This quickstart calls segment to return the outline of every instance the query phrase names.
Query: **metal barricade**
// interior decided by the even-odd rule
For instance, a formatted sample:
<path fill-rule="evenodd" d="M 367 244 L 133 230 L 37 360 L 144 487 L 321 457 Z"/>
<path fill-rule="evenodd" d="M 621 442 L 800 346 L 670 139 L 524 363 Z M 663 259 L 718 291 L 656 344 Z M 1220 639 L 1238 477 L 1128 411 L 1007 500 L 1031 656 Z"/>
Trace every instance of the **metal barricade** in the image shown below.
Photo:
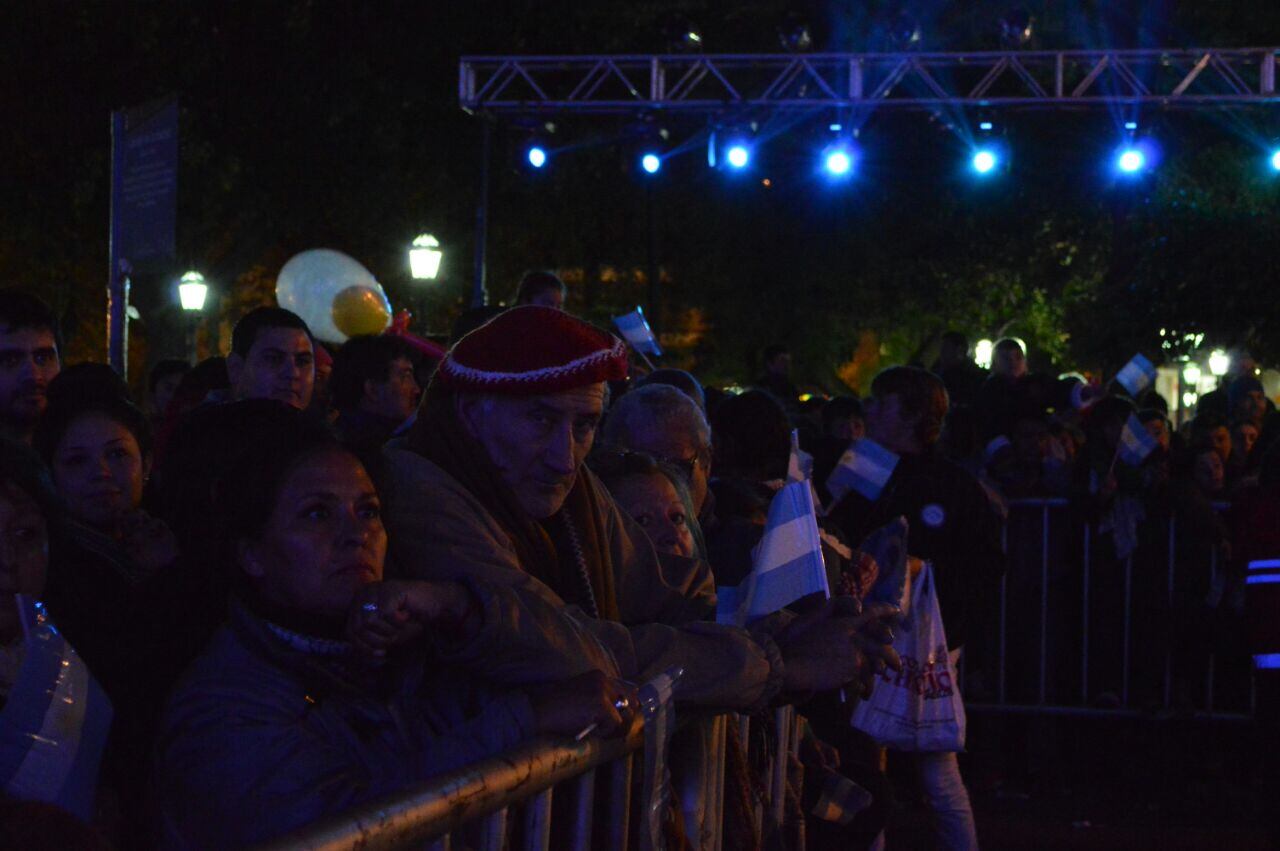
<path fill-rule="evenodd" d="M 643 723 L 638 717 L 625 737 L 568 743 L 530 742 L 507 753 L 449 773 L 409 791 L 315 823 L 261 847 L 261 851 L 387 851 L 430 848 L 434 851 L 450 851 L 456 833 L 467 830 L 468 844 L 487 851 L 518 847 L 527 851 L 546 851 L 551 848 L 553 803 L 562 795 L 569 796 L 569 807 L 558 810 L 557 827 L 567 833 L 558 846 L 585 851 L 594 848 L 628 851 L 634 840 L 632 802 L 651 800 L 651 789 L 645 788 L 635 762 L 643 758 Z M 721 715 L 694 718 L 687 728 L 697 728 L 710 745 L 700 770 L 683 777 L 686 788 L 675 790 L 675 804 L 687 799 L 699 800 L 698 818 L 684 826 L 692 845 L 705 851 L 721 851 L 725 791 L 726 737 L 731 723 L 745 736 L 751 722 L 747 716 Z M 775 819 L 783 819 L 788 762 L 798 747 L 798 717 L 789 705 L 775 711 L 777 752 L 772 763 L 768 804 Z M 513 825 L 518 825 L 519 845 L 511 842 Z M 602 806 L 595 797 L 604 790 L 608 801 Z M 596 813 L 608 821 L 597 825 Z"/>
<path fill-rule="evenodd" d="M 1202 706 L 1175 707 L 1175 679 L 1180 673 L 1172 639 L 1177 629 L 1178 519 L 1170 517 L 1167 528 L 1145 536 L 1146 541 L 1160 541 L 1166 552 L 1139 549 L 1122 559 L 1100 556 L 1100 547 L 1112 544 L 1093 524 L 1073 522 L 1066 498 L 1012 500 L 1003 538 L 1010 565 L 1000 584 L 998 625 L 985 658 L 976 658 L 967 650 L 966 672 L 995 673 L 994 689 L 989 679 L 967 708 L 972 711 L 1077 715 L 1138 716 L 1155 709 L 1165 712 L 1181 709 L 1195 718 L 1214 720 L 1250 720 L 1254 699 L 1252 682 L 1247 700 L 1236 706 L 1219 705 L 1215 679 L 1221 660 L 1215 652 L 1207 655 Z M 1144 615 L 1139 624 L 1146 660 L 1152 656 L 1153 622 L 1168 631 L 1160 664 L 1162 681 L 1140 705 L 1133 694 L 1135 671 L 1135 611 Z M 1207 566 L 1211 606 L 1219 605 L 1225 580 L 1216 549 L 1211 549 Z M 1145 581 L 1161 600 L 1135 592 L 1135 555 L 1143 558 Z M 1027 607 L 1038 610 L 1029 629 L 1024 616 L 1016 636 L 1011 620 L 1011 596 L 1023 616 Z M 1096 666 L 1098 658 L 1119 660 L 1118 681 L 1108 679 Z M 1164 557 L 1162 587 L 1153 586 L 1152 563 Z M 1079 652 L 1078 691 L 1072 683 L 1071 652 Z M 1099 571 L 1102 561 L 1118 572 Z M 1116 595 L 1121 601 L 1118 611 L 1114 605 Z M 1024 534 L 1029 525 L 1035 535 Z"/>

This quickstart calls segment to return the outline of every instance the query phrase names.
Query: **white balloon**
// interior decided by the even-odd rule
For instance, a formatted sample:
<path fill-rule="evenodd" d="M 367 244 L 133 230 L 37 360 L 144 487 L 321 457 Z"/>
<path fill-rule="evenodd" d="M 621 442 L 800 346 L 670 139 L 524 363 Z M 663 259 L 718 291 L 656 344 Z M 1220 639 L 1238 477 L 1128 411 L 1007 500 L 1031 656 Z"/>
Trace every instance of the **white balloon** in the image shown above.
<path fill-rule="evenodd" d="M 299 315 L 307 324 L 314 336 L 322 341 L 341 344 L 348 337 L 334 325 L 332 314 L 333 302 L 338 293 L 350 287 L 361 286 L 373 289 L 386 301 L 385 293 L 373 274 L 355 259 L 339 251 L 328 249 L 313 249 L 299 253 L 286 262 L 277 276 L 276 297 L 279 305 Z"/>

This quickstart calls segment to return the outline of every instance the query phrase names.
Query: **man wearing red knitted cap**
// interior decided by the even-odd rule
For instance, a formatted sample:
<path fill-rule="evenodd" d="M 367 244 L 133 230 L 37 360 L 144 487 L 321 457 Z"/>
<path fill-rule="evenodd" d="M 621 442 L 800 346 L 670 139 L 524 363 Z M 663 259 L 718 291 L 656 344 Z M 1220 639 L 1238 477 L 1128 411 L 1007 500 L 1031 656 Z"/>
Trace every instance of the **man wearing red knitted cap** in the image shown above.
<path fill-rule="evenodd" d="M 710 611 L 715 582 L 704 562 L 661 561 L 642 529 L 620 512 L 605 489 L 584 465 L 607 401 L 607 382 L 626 377 L 626 350 L 621 340 L 565 313 L 540 306 L 519 306 L 503 313 L 458 341 L 440 364 L 405 447 L 387 451 L 389 477 L 387 521 L 392 558 L 401 574 L 424 578 L 471 576 L 501 583 L 553 601 L 574 623 L 585 641 L 610 650 L 621 676 L 641 679 L 676 664 L 686 669 L 676 694 L 684 700 L 734 709 L 762 705 L 784 689 L 795 692 L 838 688 L 866 671 L 866 642 L 857 631 L 869 617 L 810 617 L 785 629 L 747 631 L 699 621 Z M 538 679 L 540 660 L 533 658 L 515 677 Z M 547 641 L 547 658 L 582 651 Z"/>

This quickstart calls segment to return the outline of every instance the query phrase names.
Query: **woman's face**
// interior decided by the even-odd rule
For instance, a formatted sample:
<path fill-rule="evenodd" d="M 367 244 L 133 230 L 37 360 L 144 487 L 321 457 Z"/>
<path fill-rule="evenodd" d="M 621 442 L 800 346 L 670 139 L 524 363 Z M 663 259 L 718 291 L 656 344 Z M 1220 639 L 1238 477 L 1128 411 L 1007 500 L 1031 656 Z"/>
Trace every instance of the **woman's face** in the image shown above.
<path fill-rule="evenodd" d="M 55 485 L 73 519 L 95 528 L 110 532 L 123 515 L 137 508 L 141 500 L 150 459 L 144 458 L 135 436 L 121 424 L 103 414 L 89 413 L 73 421 L 54 452 L 52 469 Z"/>
<path fill-rule="evenodd" d="M 692 532 L 687 524 L 686 509 L 675 488 L 662 473 L 628 476 L 612 492 L 620 507 L 645 529 L 657 551 L 692 558 L 695 554 Z"/>
<path fill-rule="evenodd" d="M 0 486 L 0 644 L 9 643 L 21 634 L 21 626 L 14 594 L 24 594 L 39 597 L 44 589 L 48 563 L 48 534 L 46 522 L 36 503 L 25 492 L 14 486 Z"/>
<path fill-rule="evenodd" d="M 1203 491 L 1211 495 L 1221 492 L 1225 483 L 1225 472 L 1221 457 L 1216 450 L 1207 450 L 1196 456 L 1193 474 L 1196 482 Z"/>
<path fill-rule="evenodd" d="M 382 579 L 387 540 L 377 493 L 363 465 L 353 456 L 341 450 L 328 450 L 302 460 L 282 483 L 272 513 L 260 538 L 240 545 L 240 566 L 255 580 L 258 591 L 267 599 L 313 615 L 344 617 L 356 592 L 364 585 Z"/>

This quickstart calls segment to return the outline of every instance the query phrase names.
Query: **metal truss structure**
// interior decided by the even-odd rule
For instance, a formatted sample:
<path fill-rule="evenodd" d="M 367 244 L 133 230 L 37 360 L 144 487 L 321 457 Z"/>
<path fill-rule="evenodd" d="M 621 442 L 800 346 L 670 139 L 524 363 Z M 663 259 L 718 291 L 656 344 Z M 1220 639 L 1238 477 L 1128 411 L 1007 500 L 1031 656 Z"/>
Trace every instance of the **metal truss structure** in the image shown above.
<path fill-rule="evenodd" d="M 1280 48 L 861 54 L 538 56 L 463 57 L 460 64 L 459 99 L 466 111 L 493 115 L 620 114 L 655 111 L 710 114 L 733 110 L 799 111 L 826 108 L 886 108 L 929 109 L 944 106 L 1036 108 L 1082 108 L 1121 104 L 1184 108 L 1236 107 L 1277 103 L 1276 70 Z"/>

